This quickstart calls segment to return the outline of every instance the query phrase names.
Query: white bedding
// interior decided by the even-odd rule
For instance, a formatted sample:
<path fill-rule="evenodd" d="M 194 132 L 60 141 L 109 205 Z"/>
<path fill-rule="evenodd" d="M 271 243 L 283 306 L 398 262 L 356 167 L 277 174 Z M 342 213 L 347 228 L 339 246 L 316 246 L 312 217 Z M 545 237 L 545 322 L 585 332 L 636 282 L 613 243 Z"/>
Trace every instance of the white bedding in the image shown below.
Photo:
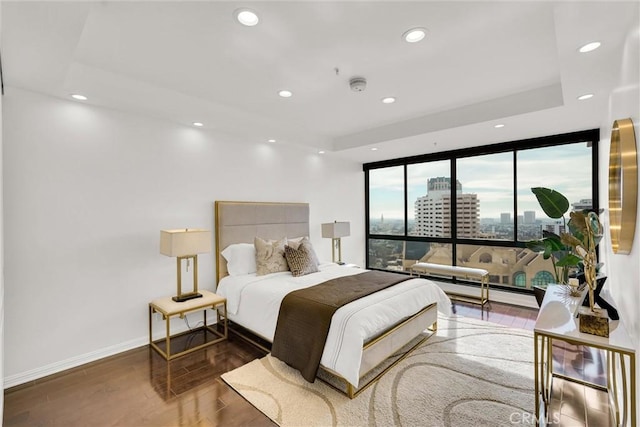
<path fill-rule="evenodd" d="M 333 317 L 321 361 L 321 365 L 336 372 L 357 388 L 359 380 L 360 363 L 362 356 L 363 344 L 369 339 L 379 334 L 392 325 L 414 314 L 427 305 L 436 302 L 439 311 L 446 315 L 451 315 L 451 302 L 444 292 L 433 282 L 422 278 L 413 278 L 353 302 L 337 310 Z M 319 266 L 320 272 L 294 278 L 289 271 L 260 276 L 253 274 L 242 276 L 227 276 L 220 281 L 216 293 L 227 298 L 228 318 L 271 342 L 274 336 L 280 304 L 285 295 L 294 290 L 311 286 L 338 277 L 362 273 L 364 269 L 342 266 L 332 263 L 326 263 Z"/>

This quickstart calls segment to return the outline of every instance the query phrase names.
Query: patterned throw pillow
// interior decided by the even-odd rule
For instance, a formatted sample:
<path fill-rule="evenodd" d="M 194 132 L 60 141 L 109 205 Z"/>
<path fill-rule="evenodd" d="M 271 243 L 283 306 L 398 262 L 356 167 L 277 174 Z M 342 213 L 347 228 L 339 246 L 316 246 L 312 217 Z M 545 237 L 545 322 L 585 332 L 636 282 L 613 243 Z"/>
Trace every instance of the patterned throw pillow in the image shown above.
<path fill-rule="evenodd" d="M 287 239 L 287 245 L 295 249 L 299 249 L 300 246 L 303 245 L 307 251 L 311 261 L 315 264 L 316 268 L 319 264 L 319 261 L 316 253 L 308 237 L 304 236 L 305 237 L 301 237 L 293 239 Z"/>
<path fill-rule="evenodd" d="M 286 238 L 279 240 L 265 240 L 255 236 L 254 241 L 254 245 L 256 249 L 256 275 L 259 276 L 277 272 L 288 271 L 289 269 L 284 253 Z"/>
<path fill-rule="evenodd" d="M 306 245 L 302 244 L 296 249 L 290 246 L 285 246 L 285 256 L 291 272 L 294 277 L 297 277 L 312 273 L 319 271 L 316 263 L 309 252 Z"/>

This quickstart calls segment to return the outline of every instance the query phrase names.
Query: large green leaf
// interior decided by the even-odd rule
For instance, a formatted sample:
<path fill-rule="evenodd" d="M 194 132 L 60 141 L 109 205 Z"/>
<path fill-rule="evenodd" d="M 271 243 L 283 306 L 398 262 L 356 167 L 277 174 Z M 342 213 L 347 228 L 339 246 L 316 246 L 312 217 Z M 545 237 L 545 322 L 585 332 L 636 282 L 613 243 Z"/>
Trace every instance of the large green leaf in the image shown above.
<path fill-rule="evenodd" d="M 563 266 L 573 267 L 577 267 L 578 265 L 582 260 L 581 258 L 576 255 L 572 253 L 568 253 L 568 254 L 557 261 L 555 265 L 559 267 L 565 267 Z"/>
<path fill-rule="evenodd" d="M 535 252 L 542 253 L 544 259 L 550 258 L 553 250 L 552 246 L 550 242 L 546 240 L 534 240 L 526 242 L 526 247 Z"/>
<path fill-rule="evenodd" d="M 558 235 L 552 232 L 545 230 L 543 230 L 543 240 L 547 240 L 552 242 L 554 246 L 554 250 L 563 249 L 564 249 L 564 246 L 561 241 L 561 236 Z"/>
<path fill-rule="evenodd" d="M 535 252 L 542 253 L 545 260 L 553 256 L 557 259 L 559 252 L 562 257 L 567 249 L 561 240 L 561 237 L 549 231 L 543 230 L 543 238 L 539 240 L 533 240 L 526 242 L 526 247 Z"/>
<path fill-rule="evenodd" d="M 554 190 L 543 187 L 535 187 L 530 189 L 535 195 L 541 207 L 547 216 L 554 219 L 559 219 L 569 210 L 569 202 L 565 196 Z"/>

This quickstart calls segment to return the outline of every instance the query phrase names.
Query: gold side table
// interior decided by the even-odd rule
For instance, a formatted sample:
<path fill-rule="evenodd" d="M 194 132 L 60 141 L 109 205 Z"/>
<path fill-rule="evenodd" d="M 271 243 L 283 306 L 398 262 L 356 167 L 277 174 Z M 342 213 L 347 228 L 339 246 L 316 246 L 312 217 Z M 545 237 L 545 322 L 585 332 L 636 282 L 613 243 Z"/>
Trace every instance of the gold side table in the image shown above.
<path fill-rule="evenodd" d="M 228 335 L 227 314 L 226 298 L 220 296 L 210 291 L 200 290 L 202 297 L 182 302 L 176 302 L 170 297 L 159 298 L 149 303 L 149 345 L 167 360 L 171 360 L 175 358 L 214 344 L 227 339 Z M 203 311 L 204 321 L 204 325 L 196 330 L 204 330 L 213 333 L 217 338 L 194 347 L 171 354 L 171 339 L 176 337 L 194 332 L 195 330 L 191 330 L 171 336 L 170 329 L 170 321 L 172 317 L 178 316 L 183 319 L 186 314 L 197 311 Z M 152 317 L 154 312 L 161 313 L 166 323 L 166 337 L 162 340 L 153 341 L 153 334 L 152 327 L 153 321 Z M 207 309 L 216 310 L 218 325 L 221 321 L 223 325 L 223 333 L 207 324 Z M 157 344 L 164 340 L 165 344 L 165 351 Z"/>

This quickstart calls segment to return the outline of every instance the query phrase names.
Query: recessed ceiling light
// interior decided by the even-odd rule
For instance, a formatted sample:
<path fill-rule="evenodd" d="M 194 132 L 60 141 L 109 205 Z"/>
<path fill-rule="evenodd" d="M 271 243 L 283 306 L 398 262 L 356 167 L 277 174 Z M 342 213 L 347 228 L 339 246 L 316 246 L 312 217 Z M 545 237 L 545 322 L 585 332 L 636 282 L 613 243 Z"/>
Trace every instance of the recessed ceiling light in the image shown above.
<path fill-rule="evenodd" d="M 233 12 L 238 22 L 246 26 L 254 26 L 258 24 L 259 20 L 258 16 L 253 10 L 245 8 L 241 8 Z"/>
<path fill-rule="evenodd" d="M 597 42 L 591 42 L 587 44 L 586 44 L 578 49 L 580 53 L 585 53 L 590 52 L 600 47 L 601 45 L 601 43 L 596 41 Z"/>
<path fill-rule="evenodd" d="M 375 147 L 374 147 L 370 149 L 372 150 L 370 151 L 376 151 L 379 149 Z"/>
<path fill-rule="evenodd" d="M 274 143 L 277 141 L 274 139 L 268 139 L 268 142 L 270 143 Z"/>
<path fill-rule="evenodd" d="M 506 125 L 502 124 L 498 124 L 494 125 L 494 128 L 502 128 Z"/>
<path fill-rule="evenodd" d="M 286 98 L 290 97 L 294 94 L 291 91 L 287 90 L 281 90 L 278 92 L 279 96 Z"/>
<path fill-rule="evenodd" d="M 409 43 L 413 43 L 421 41 L 426 35 L 426 30 L 423 28 L 413 28 L 409 30 L 408 30 L 404 33 L 403 33 L 402 37 L 405 41 Z"/>
<path fill-rule="evenodd" d="M 88 99 L 87 97 L 79 94 L 72 94 L 71 97 L 77 100 L 81 100 L 84 101 Z"/>
<path fill-rule="evenodd" d="M 396 98 L 394 97 L 386 97 L 381 100 L 383 104 L 390 104 L 395 102 L 396 100 Z"/>
<path fill-rule="evenodd" d="M 324 150 L 320 150 L 319 152 L 318 150 L 318 154 L 325 154 L 325 151 Z"/>
<path fill-rule="evenodd" d="M 192 125 L 198 127 L 203 127 L 203 123 L 199 122 L 193 122 Z"/>
<path fill-rule="evenodd" d="M 576 98 L 579 100 L 584 100 L 592 98 L 595 95 L 591 94 L 586 94 L 582 95 Z"/>

